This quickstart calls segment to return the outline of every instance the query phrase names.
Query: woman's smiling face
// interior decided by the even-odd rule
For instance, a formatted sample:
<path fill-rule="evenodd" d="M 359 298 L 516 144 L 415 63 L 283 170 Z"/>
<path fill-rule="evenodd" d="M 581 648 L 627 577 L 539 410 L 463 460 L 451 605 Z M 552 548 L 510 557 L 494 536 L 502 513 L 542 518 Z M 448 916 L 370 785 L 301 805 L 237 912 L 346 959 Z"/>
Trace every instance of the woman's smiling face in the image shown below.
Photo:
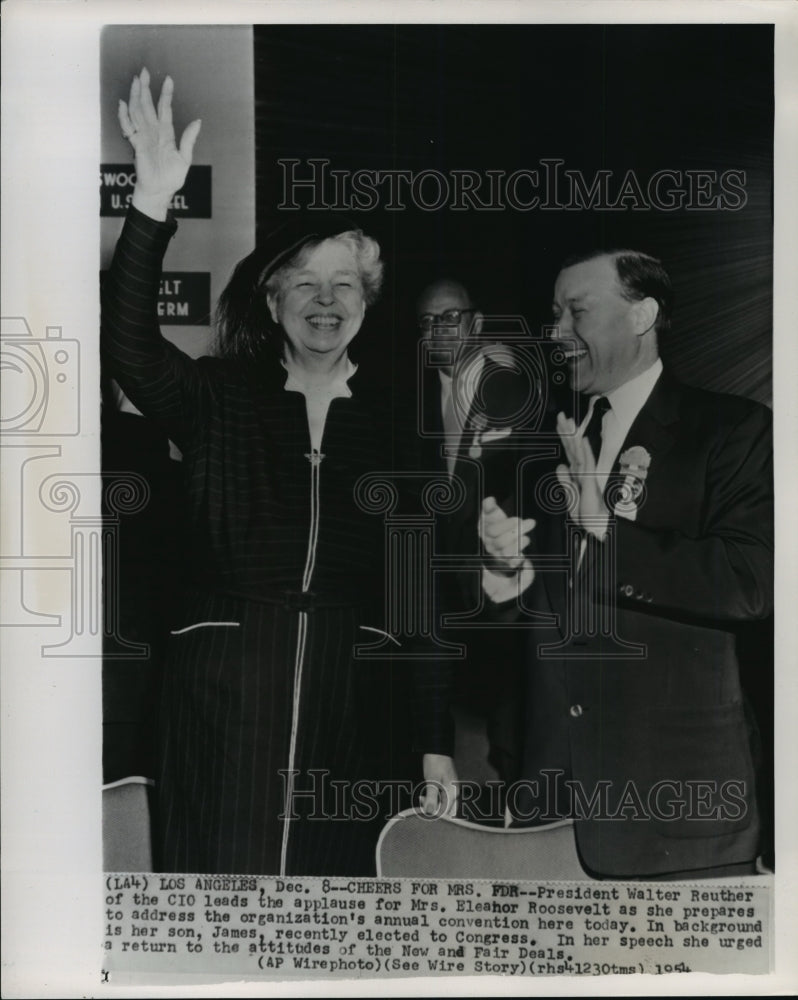
<path fill-rule="evenodd" d="M 303 261 L 284 275 L 278 293 L 267 297 L 271 317 L 283 330 L 287 339 L 287 348 L 296 362 L 314 365 L 325 358 L 332 360 L 340 356 L 359 330 L 365 314 L 365 302 L 358 264 L 352 251 L 346 243 L 333 238 L 324 241 L 314 248 Z"/>

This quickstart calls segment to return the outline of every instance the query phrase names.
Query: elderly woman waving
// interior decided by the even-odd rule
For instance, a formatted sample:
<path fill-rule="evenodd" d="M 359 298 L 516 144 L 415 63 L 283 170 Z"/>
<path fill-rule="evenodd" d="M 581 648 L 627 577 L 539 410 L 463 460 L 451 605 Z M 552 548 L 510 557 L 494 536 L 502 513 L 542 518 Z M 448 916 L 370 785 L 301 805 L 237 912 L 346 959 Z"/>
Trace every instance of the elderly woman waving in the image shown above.
<path fill-rule="evenodd" d="M 161 262 L 176 227 L 168 212 L 171 199 L 184 183 L 201 122 L 190 123 L 177 146 L 171 118 L 172 81 L 167 77 L 155 107 L 146 70 L 133 80 L 128 103 L 120 102 L 119 121 L 135 152 L 136 188 L 103 292 L 103 362 L 136 406 L 162 427 L 183 453 L 186 519 L 191 540 L 190 580 L 172 629 L 160 703 L 157 844 L 158 867 L 163 871 L 298 874 L 368 874 L 373 864 L 373 826 L 359 821 L 345 790 L 372 772 L 363 719 L 372 714 L 352 648 L 376 622 L 369 608 L 382 605 L 381 523 L 358 508 L 353 488 L 360 475 L 383 467 L 391 417 L 380 395 L 349 358 L 348 349 L 380 287 L 382 267 L 376 242 L 334 217 L 298 218 L 275 232 L 238 265 L 219 302 L 217 356 L 191 360 L 161 336 L 156 318 Z"/>

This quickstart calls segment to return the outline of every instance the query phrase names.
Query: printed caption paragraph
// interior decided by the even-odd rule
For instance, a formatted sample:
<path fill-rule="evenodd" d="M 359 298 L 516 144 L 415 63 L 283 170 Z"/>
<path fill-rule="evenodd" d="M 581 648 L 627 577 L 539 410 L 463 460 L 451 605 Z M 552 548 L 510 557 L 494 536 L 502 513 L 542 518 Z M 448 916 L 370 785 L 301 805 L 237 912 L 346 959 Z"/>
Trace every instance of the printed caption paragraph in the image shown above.
<path fill-rule="evenodd" d="M 692 972 L 765 973 L 771 968 L 772 882 L 766 878 L 679 883 L 635 883 L 519 882 L 112 874 L 105 877 L 105 943 L 103 977 L 112 983 L 115 973 L 201 973 L 246 975 L 255 978 L 355 978 L 477 974 L 543 976 Z"/>

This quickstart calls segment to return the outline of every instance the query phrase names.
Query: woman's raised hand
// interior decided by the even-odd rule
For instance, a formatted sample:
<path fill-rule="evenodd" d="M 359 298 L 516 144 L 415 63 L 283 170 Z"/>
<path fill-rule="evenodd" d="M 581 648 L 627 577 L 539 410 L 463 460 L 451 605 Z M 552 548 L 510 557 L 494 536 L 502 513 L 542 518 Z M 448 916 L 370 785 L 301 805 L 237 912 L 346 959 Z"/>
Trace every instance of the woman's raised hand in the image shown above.
<path fill-rule="evenodd" d="M 148 70 L 144 68 L 132 81 L 128 104 L 120 100 L 118 114 L 123 135 L 129 140 L 135 151 L 136 183 L 133 196 L 133 206 L 148 215 L 161 221 L 165 220 L 172 197 L 183 185 L 192 160 L 193 148 L 201 127 L 201 119 L 194 120 L 185 128 L 178 148 L 175 140 L 171 103 L 174 86 L 171 77 L 167 76 L 163 84 L 157 107 L 153 103 Z"/>

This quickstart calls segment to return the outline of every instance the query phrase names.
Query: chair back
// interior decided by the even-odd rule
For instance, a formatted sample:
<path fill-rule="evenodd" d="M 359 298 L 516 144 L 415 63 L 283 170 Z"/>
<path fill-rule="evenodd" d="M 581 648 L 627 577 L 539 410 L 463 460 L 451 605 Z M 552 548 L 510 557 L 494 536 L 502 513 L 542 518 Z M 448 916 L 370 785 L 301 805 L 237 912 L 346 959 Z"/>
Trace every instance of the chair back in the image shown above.
<path fill-rule="evenodd" d="M 103 859 L 105 872 L 149 872 L 153 870 L 150 819 L 150 796 L 153 783 L 150 779 L 139 777 L 131 777 L 103 786 Z"/>
<path fill-rule="evenodd" d="M 436 878 L 501 879 L 541 881 L 590 879 L 579 862 L 572 821 L 565 820 L 534 828 L 514 828 L 488 827 L 451 817 L 431 818 L 414 809 L 408 809 L 394 816 L 382 830 L 377 847 L 377 873 L 381 876 Z"/>

